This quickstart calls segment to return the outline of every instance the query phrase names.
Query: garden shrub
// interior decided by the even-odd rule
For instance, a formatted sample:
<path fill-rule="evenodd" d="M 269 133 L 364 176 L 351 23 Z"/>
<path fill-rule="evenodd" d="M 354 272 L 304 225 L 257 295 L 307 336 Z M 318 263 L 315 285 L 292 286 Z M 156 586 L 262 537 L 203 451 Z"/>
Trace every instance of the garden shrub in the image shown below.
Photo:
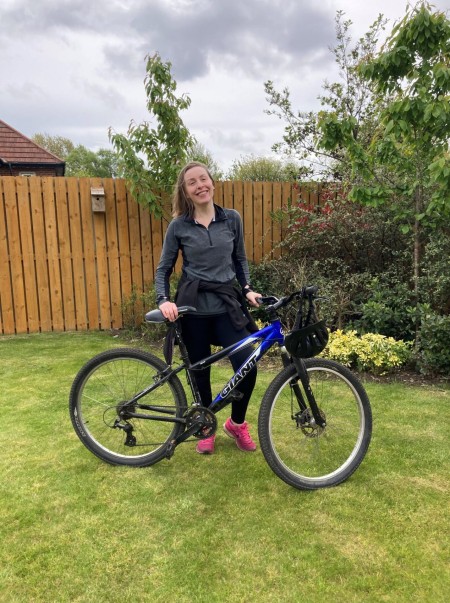
<path fill-rule="evenodd" d="M 326 198 L 320 207 L 310 207 L 301 200 L 280 215 L 289 221 L 282 248 L 288 252 L 291 259 L 299 258 L 307 262 L 334 259 L 341 260 L 351 273 L 365 273 L 376 274 L 383 273 L 391 267 L 398 253 L 410 247 L 409 235 L 402 235 L 392 213 L 388 207 L 363 207 L 342 198 L 335 199 L 332 191 L 324 191 L 321 196 Z"/>
<path fill-rule="evenodd" d="M 311 261 L 307 264 L 289 256 L 285 256 L 279 259 L 250 266 L 251 274 L 251 280 L 253 289 L 263 294 L 281 297 L 306 285 L 317 285 L 319 289 L 319 295 L 324 298 L 320 303 L 320 317 L 325 319 L 330 328 L 343 328 L 350 319 L 355 317 L 361 300 L 367 299 L 367 286 L 372 275 L 365 273 L 352 273 L 342 260 L 335 258 L 331 258 L 320 261 Z M 290 307 L 281 312 L 282 320 L 288 330 L 292 326 L 295 319 L 296 307 L 293 303 Z M 265 313 L 263 309 L 255 311 L 256 318 L 265 318 Z"/>
<path fill-rule="evenodd" d="M 420 287 L 422 303 L 429 303 L 435 313 L 441 315 L 450 315 L 450 232 L 442 229 L 431 234 L 429 240 L 424 249 L 424 255 L 421 267 Z"/>
<path fill-rule="evenodd" d="M 346 332 L 342 330 L 331 332 L 328 344 L 323 352 L 322 356 L 336 361 L 359 371 L 365 371 L 380 375 L 390 372 L 403 366 L 408 362 L 411 356 L 411 344 L 378 334 L 368 333 L 360 336 L 353 330 Z"/>
<path fill-rule="evenodd" d="M 366 299 L 359 304 L 358 309 L 360 316 L 349 325 L 361 333 L 374 332 L 398 339 L 411 341 L 414 337 L 415 333 L 413 301 L 413 292 L 407 281 L 398 279 L 397 270 L 390 270 L 369 280 Z"/>
<path fill-rule="evenodd" d="M 418 362 L 419 370 L 425 374 L 437 374 L 450 376 L 450 315 L 444 316 L 430 313 L 422 316 L 421 339 L 421 349 L 419 355 Z"/>
<path fill-rule="evenodd" d="M 277 213 L 275 218 L 288 223 L 281 248 L 282 257 L 278 260 L 267 261 L 251 268 L 253 289 L 263 292 L 281 296 L 294 289 L 305 285 L 316 284 L 320 286 L 320 294 L 328 298 L 323 305 L 323 315 L 330 327 L 342 329 L 352 321 L 359 320 L 363 313 L 363 304 L 369 300 L 374 292 L 370 287 L 373 279 L 387 272 L 388 276 L 383 283 L 387 292 L 392 291 L 392 283 L 407 283 L 412 272 L 409 235 L 401 234 L 391 212 L 387 207 L 376 208 L 362 207 L 337 198 L 333 191 L 325 191 L 322 196 L 322 206 L 310 207 L 301 200 L 294 202 L 287 208 Z M 395 336 L 405 338 L 405 324 L 398 324 L 398 317 L 392 317 L 395 327 Z M 368 307 L 372 312 L 372 322 L 379 319 L 373 316 L 378 307 Z M 286 320 L 288 327 L 293 319 L 291 311 Z M 369 331 L 374 324 L 364 324 L 364 330 Z M 393 308 L 392 295 L 388 307 Z"/>
<path fill-rule="evenodd" d="M 143 292 L 139 292 L 136 286 L 133 286 L 130 296 L 122 298 L 122 312 L 123 330 L 143 337 L 147 340 L 156 342 L 162 340 L 166 333 L 167 329 L 164 324 L 150 324 L 146 323 L 144 317 L 147 312 L 156 308 L 156 296 L 153 283 Z"/>

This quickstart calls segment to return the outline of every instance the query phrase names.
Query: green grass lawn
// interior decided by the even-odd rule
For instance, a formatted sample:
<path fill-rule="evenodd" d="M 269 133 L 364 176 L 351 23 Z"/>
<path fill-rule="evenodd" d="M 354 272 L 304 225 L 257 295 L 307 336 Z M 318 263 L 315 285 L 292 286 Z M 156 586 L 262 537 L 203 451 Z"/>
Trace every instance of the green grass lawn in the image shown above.
<path fill-rule="evenodd" d="M 365 461 L 348 481 L 334 489 L 304 492 L 289 487 L 270 471 L 261 453 L 243 453 L 219 430 L 215 455 L 208 457 L 197 455 L 193 441 L 179 446 L 173 458 L 146 469 L 117 468 L 103 463 L 83 448 L 72 429 L 68 412 L 68 393 L 76 371 L 96 352 L 125 343 L 106 333 L 64 333 L 0 338 L 1 422 L 0 543 L 0 602 L 75 602 L 79 603 L 152 602 L 352 602 L 441 602 L 448 600 L 449 571 L 448 526 L 449 445 L 448 428 L 450 389 L 443 386 L 366 382 L 374 417 L 373 440 Z M 256 439 L 258 403 L 274 373 L 261 368 L 248 422 Z M 226 368 L 220 368 L 219 380 L 225 381 Z M 226 410 L 219 417 L 219 425 L 226 419 Z"/>

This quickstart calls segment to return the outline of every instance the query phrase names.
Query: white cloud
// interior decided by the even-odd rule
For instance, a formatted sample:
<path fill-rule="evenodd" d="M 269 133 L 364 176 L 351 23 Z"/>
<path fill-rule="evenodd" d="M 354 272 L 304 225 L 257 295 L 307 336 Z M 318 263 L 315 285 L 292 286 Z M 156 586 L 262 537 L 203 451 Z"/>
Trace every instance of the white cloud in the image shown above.
<path fill-rule="evenodd" d="M 404 17 L 406 2 L 399 0 L 379 0 L 369 5 L 358 0 L 325 0 L 321 2 L 290 0 L 111 0 L 3 0 L 0 6 L 0 51 L 2 58 L 2 95 L 0 103 L 0 118 L 28 136 L 41 132 L 67 137 L 94 150 L 108 145 L 108 127 L 124 132 L 132 118 L 138 122 L 148 119 L 143 81 L 145 74 L 145 56 L 158 50 L 164 60 L 170 60 L 179 91 L 188 93 L 192 100 L 191 107 L 183 116 L 188 128 L 225 168 L 242 154 L 268 155 L 273 143 L 281 139 L 283 123 L 263 111 L 268 108 L 263 83 L 270 78 L 279 90 L 289 86 L 294 107 L 305 110 L 315 109 L 324 79 L 334 81 L 336 69 L 329 47 L 334 44 L 334 22 L 337 9 L 342 9 L 354 23 L 354 39 L 364 34 L 380 12 L 392 20 Z M 448 0 L 436 0 L 435 7 L 445 10 Z"/>

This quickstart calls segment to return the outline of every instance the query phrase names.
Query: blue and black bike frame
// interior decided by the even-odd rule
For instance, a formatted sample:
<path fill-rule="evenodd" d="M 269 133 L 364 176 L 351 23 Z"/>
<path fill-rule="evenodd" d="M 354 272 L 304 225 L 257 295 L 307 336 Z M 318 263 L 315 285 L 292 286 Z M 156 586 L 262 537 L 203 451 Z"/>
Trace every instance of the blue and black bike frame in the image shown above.
<path fill-rule="evenodd" d="M 227 383 L 209 406 L 209 410 L 215 413 L 227 406 L 235 397 L 235 389 L 244 378 L 256 365 L 272 346 L 276 344 L 283 345 L 284 336 L 280 320 L 276 320 L 257 332 L 251 334 L 238 342 L 219 351 L 203 359 L 192 364 L 189 360 L 187 351 L 181 338 L 177 332 L 181 356 L 184 362 L 184 367 L 187 372 L 188 379 L 196 404 L 201 405 L 201 399 L 195 381 L 195 372 L 206 368 L 223 358 L 228 357 L 246 348 L 259 344 L 249 355 L 247 359 Z"/>

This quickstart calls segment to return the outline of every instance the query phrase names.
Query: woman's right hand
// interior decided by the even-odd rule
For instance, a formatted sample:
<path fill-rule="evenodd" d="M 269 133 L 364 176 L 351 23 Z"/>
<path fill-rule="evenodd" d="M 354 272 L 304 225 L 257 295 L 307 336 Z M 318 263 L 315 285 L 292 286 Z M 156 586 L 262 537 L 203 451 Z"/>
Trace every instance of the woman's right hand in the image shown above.
<path fill-rule="evenodd" d="M 159 309 L 162 313 L 164 317 L 165 318 L 172 322 L 176 320 L 178 316 L 178 311 L 177 307 L 175 303 L 168 301 L 166 301 L 159 305 Z"/>

